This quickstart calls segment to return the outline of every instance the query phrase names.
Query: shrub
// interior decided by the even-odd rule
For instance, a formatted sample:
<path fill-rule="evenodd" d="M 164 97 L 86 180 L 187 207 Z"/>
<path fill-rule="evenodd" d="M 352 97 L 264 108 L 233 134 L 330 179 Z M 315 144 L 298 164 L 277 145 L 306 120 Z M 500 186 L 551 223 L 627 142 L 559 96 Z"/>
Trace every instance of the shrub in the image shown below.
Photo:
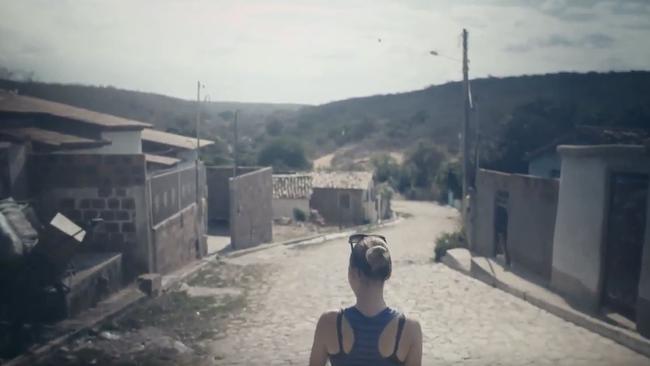
<path fill-rule="evenodd" d="M 299 222 L 303 222 L 307 220 L 307 214 L 302 210 L 298 208 L 294 208 L 293 211 L 293 215 L 295 220 Z"/>
<path fill-rule="evenodd" d="M 297 140 L 283 138 L 274 140 L 263 147 L 258 154 L 258 164 L 265 166 L 273 166 L 277 171 L 286 170 L 305 170 L 311 168 L 311 163 L 307 158 L 305 150 L 301 143 Z"/>
<path fill-rule="evenodd" d="M 434 259 L 437 263 L 442 259 L 448 250 L 458 248 L 467 248 L 465 234 L 463 230 L 452 233 L 444 233 L 436 239 L 435 251 L 435 255 Z"/>

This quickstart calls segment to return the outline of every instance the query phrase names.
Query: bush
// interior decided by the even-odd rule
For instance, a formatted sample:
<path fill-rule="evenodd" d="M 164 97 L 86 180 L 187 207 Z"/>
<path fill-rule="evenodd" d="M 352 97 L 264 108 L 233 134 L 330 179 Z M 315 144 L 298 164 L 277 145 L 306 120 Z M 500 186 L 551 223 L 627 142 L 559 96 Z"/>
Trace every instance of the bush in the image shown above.
<path fill-rule="evenodd" d="M 462 189 L 462 176 L 461 165 L 459 161 L 446 161 L 439 169 L 434 181 L 437 188 L 437 198 L 440 203 L 447 203 L 449 189 L 453 192 L 454 198 L 460 198 Z"/>
<path fill-rule="evenodd" d="M 299 222 L 303 222 L 307 220 L 307 214 L 302 210 L 298 208 L 294 208 L 293 211 L 293 215 L 295 220 Z"/>
<path fill-rule="evenodd" d="M 457 232 L 451 233 L 444 233 L 437 238 L 435 248 L 435 255 L 434 259 L 437 263 L 442 259 L 448 250 L 458 248 L 467 248 L 465 234 L 463 230 Z"/>

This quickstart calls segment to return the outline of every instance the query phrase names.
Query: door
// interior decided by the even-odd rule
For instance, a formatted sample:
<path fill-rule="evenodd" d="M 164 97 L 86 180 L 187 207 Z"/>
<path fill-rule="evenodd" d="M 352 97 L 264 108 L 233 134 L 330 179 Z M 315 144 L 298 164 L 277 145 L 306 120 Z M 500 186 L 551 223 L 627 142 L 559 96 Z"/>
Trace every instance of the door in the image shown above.
<path fill-rule="evenodd" d="M 504 257 L 506 265 L 510 265 L 510 258 L 507 245 L 508 235 L 508 210 L 507 210 L 509 198 L 509 193 L 504 191 L 497 191 L 495 199 L 494 228 L 494 253 L 496 257 Z"/>
<path fill-rule="evenodd" d="M 604 304 L 610 309 L 632 319 L 634 318 L 637 299 L 641 265 L 641 259 L 644 240 L 647 210 L 648 187 L 648 176 L 643 174 L 623 173 L 616 173 L 611 175 L 610 198 L 605 255 Z"/>

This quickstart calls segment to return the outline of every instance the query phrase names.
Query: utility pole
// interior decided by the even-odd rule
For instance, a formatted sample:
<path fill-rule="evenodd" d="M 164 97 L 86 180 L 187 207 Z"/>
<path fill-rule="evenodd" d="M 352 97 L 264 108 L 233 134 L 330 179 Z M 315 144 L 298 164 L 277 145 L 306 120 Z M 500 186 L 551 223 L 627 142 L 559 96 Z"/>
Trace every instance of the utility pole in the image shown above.
<path fill-rule="evenodd" d="M 196 207 L 197 217 L 195 221 L 196 239 L 195 245 L 196 257 L 199 258 L 202 256 L 201 244 L 202 240 L 202 234 L 200 228 L 203 221 L 203 217 L 199 178 L 200 178 L 200 171 L 199 173 L 200 165 L 200 136 L 199 132 L 201 113 L 201 106 L 200 93 L 202 85 L 200 81 L 197 81 L 197 103 L 195 132 L 196 136 L 195 177 L 195 189 Z"/>
<path fill-rule="evenodd" d="M 469 136 L 468 137 L 470 118 L 470 99 L 469 90 L 468 67 L 468 49 L 467 45 L 468 37 L 468 33 L 466 29 L 463 29 L 462 35 L 463 53 L 462 65 L 463 79 L 464 114 L 462 134 L 462 145 L 461 149 L 462 157 L 462 191 L 463 213 L 465 212 L 465 199 L 468 193 L 468 187 L 470 167 Z"/>
<path fill-rule="evenodd" d="M 233 138 L 234 136 L 233 143 L 233 177 L 236 177 L 238 173 L 238 117 L 239 111 L 235 110 L 233 122 Z"/>

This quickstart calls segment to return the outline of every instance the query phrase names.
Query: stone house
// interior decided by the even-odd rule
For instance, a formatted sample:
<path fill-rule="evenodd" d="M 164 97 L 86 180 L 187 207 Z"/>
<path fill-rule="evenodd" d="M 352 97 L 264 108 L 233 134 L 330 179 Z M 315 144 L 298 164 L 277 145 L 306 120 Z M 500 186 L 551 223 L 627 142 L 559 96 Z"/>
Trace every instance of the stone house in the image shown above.
<path fill-rule="evenodd" d="M 43 222 L 49 222 L 56 212 L 61 212 L 81 226 L 93 218 L 102 218 L 104 222 L 85 248 L 97 252 L 112 252 L 121 254 L 126 279 L 145 272 L 168 272 L 200 256 L 205 253 L 205 173 L 202 164 L 197 164 L 195 146 L 191 147 L 187 137 L 151 130 L 149 124 L 0 90 L 0 178 L 3 197 L 10 196 L 33 205 Z M 202 140 L 201 147 L 212 142 Z"/>
<path fill-rule="evenodd" d="M 273 174 L 273 219 L 290 218 L 294 218 L 294 210 L 300 210 L 309 216 L 310 210 L 309 202 L 312 195 L 312 176 L 308 174 Z"/>
<path fill-rule="evenodd" d="M 377 222 L 381 211 L 381 199 L 378 199 L 372 172 L 317 172 L 312 174 L 312 181 L 313 193 L 310 200 L 310 208 L 318 211 L 328 224 L 344 226 L 367 224 Z"/>

